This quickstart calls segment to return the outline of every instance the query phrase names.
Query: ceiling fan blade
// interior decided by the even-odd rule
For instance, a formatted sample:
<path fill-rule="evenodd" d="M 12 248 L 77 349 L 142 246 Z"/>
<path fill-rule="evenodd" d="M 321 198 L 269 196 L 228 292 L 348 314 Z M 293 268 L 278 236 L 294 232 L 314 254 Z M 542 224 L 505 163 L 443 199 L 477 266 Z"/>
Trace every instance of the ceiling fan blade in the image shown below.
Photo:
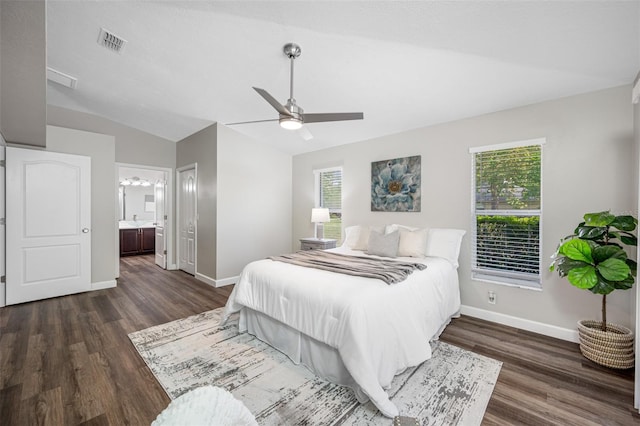
<path fill-rule="evenodd" d="M 267 119 L 263 120 L 257 120 L 240 122 L 226 123 L 224 125 L 228 126 L 244 124 L 260 123 L 264 122 L 268 122 L 279 121 L 279 119 Z"/>
<path fill-rule="evenodd" d="M 298 130 L 298 134 L 305 140 L 308 141 L 314 138 L 313 137 L 313 136 L 309 130 L 304 126 Z"/>
<path fill-rule="evenodd" d="M 325 122 L 336 121 L 355 120 L 359 120 L 363 119 L 363 112 L 359 112 L 355 113 L 307 113 L 303 114 L 303 123 Z"/>
<path fill-rule="evenodd" d="M 292 116 L 291 112 L 289 111 L 264 89 L 254 87 L 252 88 L 265 99 L 273 108 L 277 110 L 280 114 L 288 116 Z"/>

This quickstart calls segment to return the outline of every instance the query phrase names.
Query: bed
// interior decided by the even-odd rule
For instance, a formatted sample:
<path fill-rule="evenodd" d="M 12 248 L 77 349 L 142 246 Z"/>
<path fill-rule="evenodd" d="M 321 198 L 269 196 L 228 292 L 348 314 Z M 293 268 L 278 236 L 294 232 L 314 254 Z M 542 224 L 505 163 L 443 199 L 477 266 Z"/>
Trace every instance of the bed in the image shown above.
<path fill-rule="evenodd" d="M 360 402 L 371 400 L 384 415 L 391 417 L 398 415 L 398 411 L 385 392 L 394 377 L 409 367 L 418 365 L 431 357 L 430 341 L 436 339 L 453 316 L 458 315 L 460 307 L 457 262 L 463 230 L 420 230 L 408 228 L 395 230 L 422 244 L 417 251 L 425 256 L 398 256 L 397 261 L 418 262 L 427 265 L 426 269 L 414 272 L 400 283 L 390 285 L 380 280 L 303 267 L 268 259 L 253 262 L 245 267 L 226 304 L 223 322 L 234 312 L 240 312 L 239 327 L 241 332 L 248 332 L 288 355 L 296 363 L 301 363 L 328 380 L 352 388 Z M 357 239 L 362 243 L 365 228 L 347 229 L 347 238 L 342 246 L 329 251 L 351 256 L 381 257 L 358 250 Z M 378 234 L 369 229 L 371 235 Z M 406 251 L 398 254 L 412 254 Z M 353 235 L 357 230 L 359 237 Z"/>

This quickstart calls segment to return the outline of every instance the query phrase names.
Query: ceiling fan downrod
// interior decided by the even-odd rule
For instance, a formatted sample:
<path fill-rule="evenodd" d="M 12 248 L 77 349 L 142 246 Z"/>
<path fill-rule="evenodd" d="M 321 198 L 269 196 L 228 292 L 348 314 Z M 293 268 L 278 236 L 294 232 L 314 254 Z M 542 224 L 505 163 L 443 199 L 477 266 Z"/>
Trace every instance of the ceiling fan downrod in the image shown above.
<path fill-rule="evenodd" d="M 290 95 L 289 100 L 291 104 L 295 105 L 295 100 L 293 96 L 294 67 L 294 60 L 301 55 L 301 47 L 294 43 L 287 43 L 283 48 L 284 53 L 290 60 Z"/>

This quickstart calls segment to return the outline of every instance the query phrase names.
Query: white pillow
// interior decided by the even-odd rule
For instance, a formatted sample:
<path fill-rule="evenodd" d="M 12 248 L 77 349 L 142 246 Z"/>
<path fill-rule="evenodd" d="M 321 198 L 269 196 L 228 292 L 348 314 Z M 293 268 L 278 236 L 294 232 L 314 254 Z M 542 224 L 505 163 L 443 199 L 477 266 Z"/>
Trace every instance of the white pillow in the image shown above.
<path fill-rule="evenodd" d="M 359 233 L 358 238 L 355 244 L 351 248 L 354 250 L 360 250 L 364 251 L 368 249 L 370 233 L 373 231 L 381 233 L 384 233 L 384 227 L 379 227 L 359 226 Z"/>
<path fill-rule="evenodd" d="M 457 268 L 459 265 L 458 260 L 460 249 L 462 239 L 466 232 L 465 230 L 440 228 L 433 228 L 428 230 L 426 253 L 427 256 L 440 257 L 448 260 Z"/>
<path fill-rule="evenodd" d="M 373 230 L 370 233 L 368 247 L 366 253 L 379 256 L 396 258 L 399 244 L 399 233 L 397 230 L 387 234 Z"/>
<path fill-rule="evenodd" d="M 361 226 L 355 225 L 353 226 L 349 226 L 344 229 L 345 237 L 342 245 L 352 249 L 357 243 L 360 233 Z"/>
<path fill-rule="evenodd" d="M 414 231 L 419 229 L 420 228 L 406 226 L 397 224 L 390 224 L 385 226 L 385 233 L 390 233 L 397 230 L 401 230 Z"/>
<path fill-rule="evenodd" d="M 427 244 L 428 229 L 417 229 L 411 232 L 400 227 L 399 232 L 400 236 L 397 256 L 406 257 L 425 257 L 426 254 Z"/>

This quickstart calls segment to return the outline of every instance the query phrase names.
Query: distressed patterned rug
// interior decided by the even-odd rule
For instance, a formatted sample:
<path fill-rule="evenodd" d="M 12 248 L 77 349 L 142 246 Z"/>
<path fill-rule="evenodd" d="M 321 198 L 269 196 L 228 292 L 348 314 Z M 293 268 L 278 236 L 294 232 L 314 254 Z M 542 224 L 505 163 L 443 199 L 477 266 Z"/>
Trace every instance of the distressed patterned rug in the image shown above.
<path fill-rule="evenodd" d="M 260 425 L 391 425 L 392 421 L 380 414 L 372 403 L 359 404 L 350 388 L 329 383 L 313 374 L 302 365 L 295 365 L 288 357 L 247 333 L 239 334 L 236 319 L 219 328 L 218 324 L 222 309 L 218 309 L 129 334 L 131 341 L 171 399 L 199 386 L 214 385 L 228 390 L 250 410 Z M 500 362 L 442 342 L 434 342 L 433 357 L 419 366 L 409 369 L 394 379 L 388 393 L 402 415 L 416 417 L 422 425 L 480 425 L 501 367 Z"/>

